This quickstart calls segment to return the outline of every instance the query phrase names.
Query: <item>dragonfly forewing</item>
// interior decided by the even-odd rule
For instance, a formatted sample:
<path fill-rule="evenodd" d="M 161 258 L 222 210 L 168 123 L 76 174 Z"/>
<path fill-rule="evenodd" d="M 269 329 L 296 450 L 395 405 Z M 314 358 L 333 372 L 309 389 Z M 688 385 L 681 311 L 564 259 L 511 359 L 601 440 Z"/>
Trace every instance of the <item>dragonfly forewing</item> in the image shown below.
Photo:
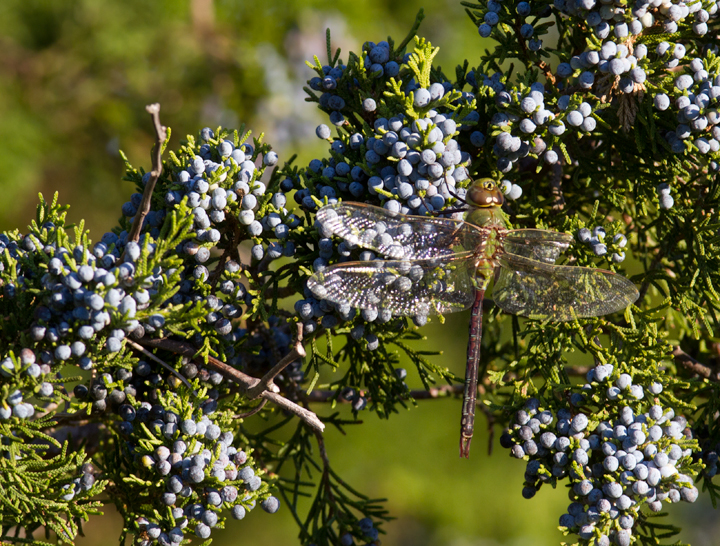
<path fill-rule="evenodd" d="M 606 270 L 581 267 L 553 265 L 514 254 L 504 254 L 500 259 L 500 271 L 493 289 L 493 299 L 498 306 L 506 312 L 529 317 L 559 321 L 573 320 L 575 318 L 601 316 L 622 310 L 636 301 L 639 295 L 638 290 L 632 282 L 622 276 Z"/>
<path fill-rule="evenodd" d="M 475 299 L 474 277 L 477 257 L 472 253 L 466 253 L 428 260 L 378 260 L 366 262 L 349 262 L 331 266 L 312 275 L 308 280 L 308 286 L 315 296 L 339 304 L 348 304 L 352 307 L 380 311 L 385 310 L 395 316 L 427 316 L 461 311 L 470 307 Z"/>
<path fill-rule="evenodd" d="M 318 211 L 316 219 L 325 229 L 353 244 L 375 251 L 395 260 L 408 259 L 421 259 L 442 257 L 473 250 L 480 246 L 485 235 L 485 230 L 461 220 L 403 215 L 391 212 L 383 208 L 357 203 L 339 203 L 325 206 Z"/>

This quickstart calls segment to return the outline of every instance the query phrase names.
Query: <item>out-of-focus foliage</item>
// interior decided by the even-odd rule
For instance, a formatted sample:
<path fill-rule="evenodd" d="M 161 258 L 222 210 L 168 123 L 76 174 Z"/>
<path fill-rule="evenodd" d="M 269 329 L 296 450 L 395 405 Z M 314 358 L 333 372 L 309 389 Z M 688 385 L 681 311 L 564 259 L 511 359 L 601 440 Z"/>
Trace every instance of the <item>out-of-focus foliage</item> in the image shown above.
<path fill-rule="evenodd" d="M 61 189 L 61 199 L 77 204 L 72 213 L 85 218 L 91 228 L 107 229 L 114 223 L 117 207 L 125 200 L 127 187 L 120 180 L 124 166 L 117 152 L 121 148 L 132 158 L 146 158 L 151 141 L 143 108 L 149 101 L 161 102 L 166 122 L 180 135 L 196 132 L 201 125 L 236 127 L 241 120 L 272 135 L 279 151 L 300 147 L 303 156 L 319 145 L 308 141 L 320 116 L 311 108 L 305 108 L 302 87 L 311 71 L 303 63 L 324 47 L 323 29 L 332 28 L 336 45 L 346 50 L 357 42 L 359 29 L 376 36 L 405 33 L 420 4 L 370 0 L 357 3 L 349 0 L 327 1 L 168 0 L 156 2 L 107 0 L 5 0 L 0 3 L 0 138 L 0 164 L 13 166 L 0 171 L 0 227 L 7 229 L 31 214 L 38 189 Z M 424 30 L 428 38 L 449 44 L 443 51 L 444 59 L 456 58 L 464 44 L 476 43 L 476 33 L 466 24 L 461 6 L 450 1 Z"/>

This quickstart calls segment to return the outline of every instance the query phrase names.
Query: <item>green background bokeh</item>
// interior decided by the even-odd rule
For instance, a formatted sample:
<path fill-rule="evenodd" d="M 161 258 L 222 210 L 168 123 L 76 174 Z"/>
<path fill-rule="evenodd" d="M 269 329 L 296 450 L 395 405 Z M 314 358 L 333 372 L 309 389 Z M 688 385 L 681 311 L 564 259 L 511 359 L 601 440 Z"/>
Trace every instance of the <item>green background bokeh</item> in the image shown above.
<path fill-rule="evenodd" d="M 162 122 L 174 130 L 170 148 L 176 148 L 181 138 L 206 126 L 249 127 L 256 136 L 263 131 L 283 160 L 297 152 L 301 164 L 325 152 L 326 144 L 313 136 L 316 125 L 324 120 L 314 106 L 304 102 L 303 84 L 313 74 L 303 63 L 315 54 L 325 61 L 325 28 L 331 28 L 334 46 L 342 47 L 344 60 L 366 40 L 404 37 L 421 6 L 428 15 L 419 32 L 441 48 L 437 60 L 449 75 L 465 57 L 474 66 L 490 40 L 481 40 L 457 0 L 436 0 L 430 3 L 371 0 L 298 0 L 294 1 L 196 0 L 1 0 L 0 5 L 0 229 L 23 228 L 33 216 L 38 191 L 49 197 L 58 190 L 61 202 L 71 204 L 70 219 L 85 219 L 96 240 L 116 223 L 122 205 L 134 188 L 121 180 L 124 168 L 117 149 L 123 149 L 133 164 L 149 169 L 151 126 L 143 105 L 160 101 Z M 566 490 L 545 488 L 531 501 L 521 499 L 524 464 L 510 459 L 495 441 L 495 454 L 487 455 L 488 436 L 484 420 L 480 418 L 470 461 L 458 458 L 460 400 L 430 400 L 383 422 L 368 411 L 361 426 L 348 426 L 346 437 L 331 429 L 326 434 L 329 455 L 336 471 L 353 487 L 372 497 L 388 497 L 387 507 L 398 519 L 386 525 L 382 545 L 555 546 L 563 539 L 555 527 L 567 504 Z M 296 543 L 297 529 L 287 509 L 271 516 L 257 509 L 242 522 L 230 521 L 228 531 L 215 533 L 217 545 L 260 543 L 270 546 Z M 424 327 L 425 348 L 445 351 L 436 360 L 459 374 L 463 373 L 467 318 L 466 313 Z M 673 521 L 686 527 L 680 538 L 697 546 L 720 545 L 720 528 L 705 496 L 696 505 L 673 507 Z M 120 519 L 110 505 L 106 516 L 91 519 L 79 544 L 84 546 L 112 544 L 122 528 Z M 412 388 L 420 385 L 411 370 L 407 381 Z"/>

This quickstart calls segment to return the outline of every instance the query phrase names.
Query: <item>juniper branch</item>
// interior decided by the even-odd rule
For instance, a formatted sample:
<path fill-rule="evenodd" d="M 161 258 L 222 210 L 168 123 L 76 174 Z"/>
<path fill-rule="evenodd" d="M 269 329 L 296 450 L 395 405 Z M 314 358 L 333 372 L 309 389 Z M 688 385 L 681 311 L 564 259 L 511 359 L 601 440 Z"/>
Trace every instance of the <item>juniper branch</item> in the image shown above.
<path fill-rule="evenodd" d="M 678 346 L 674 346 L 672 353 L 674 360 L 685 368 L 698 375 L 713 382 L 720 382 L 720 371 L 714 370 L 709 366 L 700 362 L 689 355 Z"/>
<path fill-rule="evenodd" d="M 190 389 L 194 396 L 197 396 L 197 394 L 192 387 L 185 377 L 176 370 L 171 366 L 143 347 L 137 343 L 133 341 L 128 339 L 127 343 L 135 349 L 159 364 L 165 368 L 171 373 L 177 377 Z"/>
<path fill-rule="evenodd" d="M 150 176 L 145 186 L 142 200 L 134 219 L 132 227 L 128 236 L 128 241 L 138 242 L 144 220 L 151 208 L 151 200 L 155 185 L 162 173 L 162 158 L 163 146 L 167 136 L 167 130 L 165 126 L 161 125 L 159 115 L 160 107 L 160 103 L 154 103 L 146 106 L 146 110 L 151 116 L 155 133 L 156 140 L 153 148 L 152 169 Z"/>
<path fill-rule="evenodd" d="M 250 399 L 257 398 L 264 391 L 279 392 L 279 389 L 273 383 L 273 379 L 285 369 L 290 364 L 300 358 L 304 358 L 306 354 L 303 344 L 303 323 L 297 322 L 297 333 L 294 345 L 291 351 L 276 364 L 271 370 L 267 372 L 259 382 L 247 389 L 246 394 Z"/>
<path fill-rule="evenodd" d="M 281 408 L 297 415 L 315 431 L 322 432 L 325 426 L 315 413 L 291 401 L 277 393 L 266 391 L 261 392 L 260 397 L 273 402 Z M 260 380 L 244 373 L 213 357 L 208 355 L 207 366 L 217 371 L 227 378 L 239 384 L 244 392 L 259 383 Z M 159 339 L 140 340 L 140 343 L 146 347 L 159 348 L 194 359 L 197 355 L 197 350 L 190 343 L 165 338 Z"/>

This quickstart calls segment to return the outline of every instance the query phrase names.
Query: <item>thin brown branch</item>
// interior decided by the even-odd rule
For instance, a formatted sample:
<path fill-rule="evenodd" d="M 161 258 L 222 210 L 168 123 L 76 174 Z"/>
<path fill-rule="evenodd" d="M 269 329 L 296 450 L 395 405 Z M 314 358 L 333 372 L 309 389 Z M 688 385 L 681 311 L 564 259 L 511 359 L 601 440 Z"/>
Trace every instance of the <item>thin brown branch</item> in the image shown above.
<path fill-rule="evenodd" d="M 180 379 L 186 387 L 190 389 L 194 396 L 197 396 L 197 394 L 192 387 L 185 377 L 176 370 L 171 366 L 143 347 L 139 344 L 127 338 L 127 343 L 135 349 L 156 362 L 167 369 L 171 373 Z"/>
<path fill-rule="evenodd" d="M 445 385 L 438 387 L 432 387 L 427 390 L 414 390 L 410 392 L 410 396 L 416 400 L 427 399 L 437 399 L 457 396 L 463 394 L 464 390 L 464 384 L 454 384 L 452 385 Z"/>
<path fill-rule="evenodd" d="M 251 410 L 245 413 L 235 415 L 236 418 L 246 418 L 256 414 L 264 408 L 264 407 L 267 403 L 267 399 L 262 399 L 260 403 L 260 404 Z"/>
<path fill-rule="evenodd" d="M 259 397 L 271 401 L 281 408 L 297 415 L 314 430 L 322 432 L 325 427 L 316 414 L 276 393 L 264 390 Z M 244 373 L 211 356 L 208 356 L 207 367 L 214 369 L 230 380 L 240 385 L 243 391 L 246 391 L 260 382 L 260 380 Z M 193 346 L 186 342 L 163 338 L 165 339 L 143 339 L 139 342 L 146 347 L 162 349 L 191 358 L 197 358 L 197 351 Z"/>
<path fill-rule="evenodd" d="M 543 72 L 547 80 L 551 85 L 555 85 L 556 79 L 553 73 L 552 74 L 551 66 L 544 61 L 541 60 L 535 63 L 538 68 Z"/>
<path fill-rule="evenodd" d="M 720 382 L 720 372 L 714 369 L 709 366 L 698 361 L 689 355 L 678 346 L 675 346 L 672 352 L 675 362 L 692 372 L 700 376 L 713 382 Z"/>
<path fill-rule="evenodd" d="M 280 392 L 278 387 L 273 384 L 273 379 L 285 369 L 290 364 L 300 358 L 304 358 L 306 354 L 303 344 L 303 323 L 297 322 L 297 333 L 294 345 L 291 351 L 284 357 L 269 371 L 263 376 L 257 384 L 247 389 L 246 394 L 248 398 L 253 399 L 258 397 L 264 391 Z"/>
<path fill-rule="evenodd" d="M 153 148 L 152 165 L 152 170 L 149 178 L 145 186 L 142 200 L 134 219 L 132 227 L 128 236 L 128 241 L 138 242 L 145 217 L 149 212 L 151 208 L 151 198 L 157 181 L 162 173 L 162 148 L 167 136 L 167 131 L 165 126 L 161 125 L 159 116 L 160 106 L 159 102 L 146 106 L 146 110 L 151 116 L 156 138 L 155 144 Z"/>
<path fill-rule="evenodd" d="M 439 399 L 457 396 L 462 394 L 464 389 L 464 384 L 454 384 L 452 385 L 445 385 L 438 387 L 432 387 L 428 390 L 412 390 L 407 395 L 417 400 L 426 399 Z M 336 401 L 342 403 L 351 403 L 353 399 L 346 399 L 338 395 L 337 391 L 329 390 L 314 390 L 304 397 L 305 401 L 312 402 L 323 403 Z M 368 397 L 368 401 L 371 401 L 371 397 Z"/>
<path fill-rule="evenodd" d="M 81 445 L 88 455 L 92 455 L 102 449 L 101 439 L 106 437 L 105 424 L 101 422 L 92 422 L 88 420 L 82 420 L 75 423 L 74 426 L 65 426 L 67 422 L 60 426 L 49 431 L 49 434 L 58 441 L 61 445 L 67 442 L 72 449 L 79 449 Z M 55 446 L 51 446 L 52 452 L 59 452 Z M 3 544 L 0 540 L 0 544 Z"/>
<path fill-rule="evenodd" d="M 322 479 L 322 485 L 324 488 L 328 498 L 329 510 L 331 517 L 335 511 L 336 500 L 333 491 L 330 480 L 330 464 L 326 449 L 326 447 L 323 436 L 317 431 L 313 431 L 318 444 L 318 448 L 321 458 L 323 466 Z"/>
<path fill-rule="evenodd" d="M 342 403 L 349 403 L 352 401 L 339 396 L 338 395 L 337 391 L 329 390 L 314 390 L 309 393 L 303 397 L 305 401 L 309 402 L 313 402 L 322 403 L 329 402 L 335 400 Z"/>
<path fill-rule="evenodd" d="M 330 467 L 329 458 L 328 458 L 323 436 L 318 432 L 316 430 L 315 435 L 318 443 L 319 451 L 323 464 L 325 473 Z"/>

